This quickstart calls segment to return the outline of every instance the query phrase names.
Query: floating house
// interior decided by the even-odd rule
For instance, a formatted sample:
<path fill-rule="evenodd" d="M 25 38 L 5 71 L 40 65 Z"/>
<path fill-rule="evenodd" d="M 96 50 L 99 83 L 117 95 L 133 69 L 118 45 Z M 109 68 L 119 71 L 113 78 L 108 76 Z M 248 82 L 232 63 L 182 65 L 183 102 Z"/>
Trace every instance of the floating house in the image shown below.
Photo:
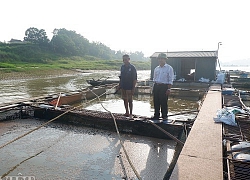
<path fill-rule="evenodd" d="M 153 75 L 155 67 L 159 66 L 157 58 L 160 53 L 164 53 L 167 55 L 168 59 L 167 58 L 167 63 L 173 67 L 175 75 L 176 75 L 176 80 L 183 78 L 186 80 L 194 81 L 198 81 L 201 78 L 209 79 L 211 82 L 211 80 L 215 80 L 216 76 L 216 70 L 218 55 L 218 51 L 180 51 L 176 52 L 156 52 L 150 57 L 151 59 L 151 80 L 153 79 Z"/>
<path fill-rule="evenodd" d="M 13 44 L 19 43 L 23 43 L 23 41 L 17 39 L 13 39 L 13 38 L 9 41 L 7 42 Z"/>

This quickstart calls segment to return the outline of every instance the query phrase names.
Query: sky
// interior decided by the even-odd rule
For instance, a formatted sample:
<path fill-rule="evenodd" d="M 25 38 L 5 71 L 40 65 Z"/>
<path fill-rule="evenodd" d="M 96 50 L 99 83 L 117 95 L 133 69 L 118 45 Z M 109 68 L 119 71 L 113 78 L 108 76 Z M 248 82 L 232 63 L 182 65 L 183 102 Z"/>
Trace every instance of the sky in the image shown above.
<path fill-rule="evenodd" d="M 219 49 L 219 59 L 221 63 L 235 60 L 250 59 L 249 42 L 250 44 L 250 27 L 249 22 L 250 12 L 249 8 L 250 0 L 241 0 L 237 1 L 233 0 L 40 0 L 6 0 L 1 2 L 0 11 L 1 22 L 0 35 L 0 41 L 5 42 L 9 41 L 11 38 L 16 39 L 23 40 L 26 30 L 31 27 L 45 30 L 50 40 L 53 35 L 52 33 L 55 28 L 64 28 L 68 30 L 72 30 L 88 39 L 91 42 L 95 41 L 104 43 L 107 46 L 116 51 L 120 50 L 129 52 L 142 51 L 145 56 L 149 57 L 155 52 L 180 51 L 211 51 Z M 223 44 L 218 46 L 219 41 Z"/>

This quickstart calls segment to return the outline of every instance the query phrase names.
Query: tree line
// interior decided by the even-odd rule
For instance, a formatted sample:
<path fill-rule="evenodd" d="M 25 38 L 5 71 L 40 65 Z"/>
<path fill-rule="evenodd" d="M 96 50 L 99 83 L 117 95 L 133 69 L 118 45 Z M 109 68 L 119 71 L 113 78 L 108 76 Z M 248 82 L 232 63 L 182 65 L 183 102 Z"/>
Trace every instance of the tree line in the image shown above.
<path fill-rule="evenodd" d="M 148 60 L 143 53 L 138 51 L 134 52 L 118 51 L 111 50 L 108 46 L 100 42 L 91 42 L 80 34 L 79 34 L 74 31 L 65 29 L 66 28 L 58 29 L 54 29 L 52 38 L 50 41 L 45 30 L 44 29 L 40 29 L 33 27 L 29 27 L 25 32 L 25 36 L 22 43 L 0 43 L 0 60 L 7 61 L 12 60 L 31 61 L 35 62 L 44 61 L 47 59 L 55 59 L 59 57 L 68 57 L 77 56 L 82 57 L 88 59 L 101 59 L 106 60 L 117 59 L 121 59 L 123 54 L 129 54 L 133 61 L 141 61 Z"/>

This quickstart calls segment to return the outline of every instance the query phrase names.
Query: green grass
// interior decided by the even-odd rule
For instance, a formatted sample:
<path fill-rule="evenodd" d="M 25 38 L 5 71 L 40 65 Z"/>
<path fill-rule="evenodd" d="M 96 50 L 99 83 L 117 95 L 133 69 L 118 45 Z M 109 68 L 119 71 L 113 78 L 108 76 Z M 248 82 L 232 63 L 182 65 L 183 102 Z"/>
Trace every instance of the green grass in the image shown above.
<path fill-rule="evenodd" d="M 71 69 L 92 70 L 119 70 L 121 65 L 122 65 L 122 60 L 101 60 L 96 58 L 90 57 L 86 58 L 86 59 L 79 57 L 73 57 L 71 58 L 63 58 L 56 60 L 43 60 L 43 63 L 21 62 L 20 61 L 16 62 L 0 62 L 0 67 L 1 71 L 6 72 L 31 72 L 37 70 L 38 67 L 39 69 L 40 70 L 47 70 L 54 69 L 52 70 L 61 69 Z M 131 61 L 131 63 L 135 65 L 138 71 L 139 70 L 145 70 L 150 69 L 150 61 Z"/>

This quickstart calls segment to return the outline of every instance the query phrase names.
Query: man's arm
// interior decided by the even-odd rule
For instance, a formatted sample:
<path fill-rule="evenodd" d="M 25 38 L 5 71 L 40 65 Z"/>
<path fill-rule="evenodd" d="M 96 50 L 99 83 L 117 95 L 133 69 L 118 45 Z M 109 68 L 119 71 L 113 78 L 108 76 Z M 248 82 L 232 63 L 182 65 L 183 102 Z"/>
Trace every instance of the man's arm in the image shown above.
<path fill-rule="evenodd" d="M 134 90 L 137 82 L 137 81 L 138 80 L 134 80 L 133 83 L 133 88 Z"/>
<path fill-rule="evenodd" d="M 134 66 L 134 71 L 133 84 L 133 89 L 132 89 L 134 92 L 135 88 L 137 81 L 137 72 L 135 67 Z"/>
<path fill-rule="evenodd" d="M 166 94 L 169 95 L 171 91 L 172 83 L 173 85 L 174 76 L 174 72 L 172 67 L 170 67 L 170 71 L 169 72 L 170 78 L 168 84 L 169 82 L 168 86 L 168 90 L 167 88 Z"/>
<path fill-rule="evenodd" d="M 117 89 L 121 89 L 121 83 L 122 79 L 121 81 L 122 77 L 121 78 L 122 74 L 122 67 L 124 66 L 121 66 L 120 71 L 120 75 L 118 76 L 119 78 L 119 83 L 117 87 Z"/>

